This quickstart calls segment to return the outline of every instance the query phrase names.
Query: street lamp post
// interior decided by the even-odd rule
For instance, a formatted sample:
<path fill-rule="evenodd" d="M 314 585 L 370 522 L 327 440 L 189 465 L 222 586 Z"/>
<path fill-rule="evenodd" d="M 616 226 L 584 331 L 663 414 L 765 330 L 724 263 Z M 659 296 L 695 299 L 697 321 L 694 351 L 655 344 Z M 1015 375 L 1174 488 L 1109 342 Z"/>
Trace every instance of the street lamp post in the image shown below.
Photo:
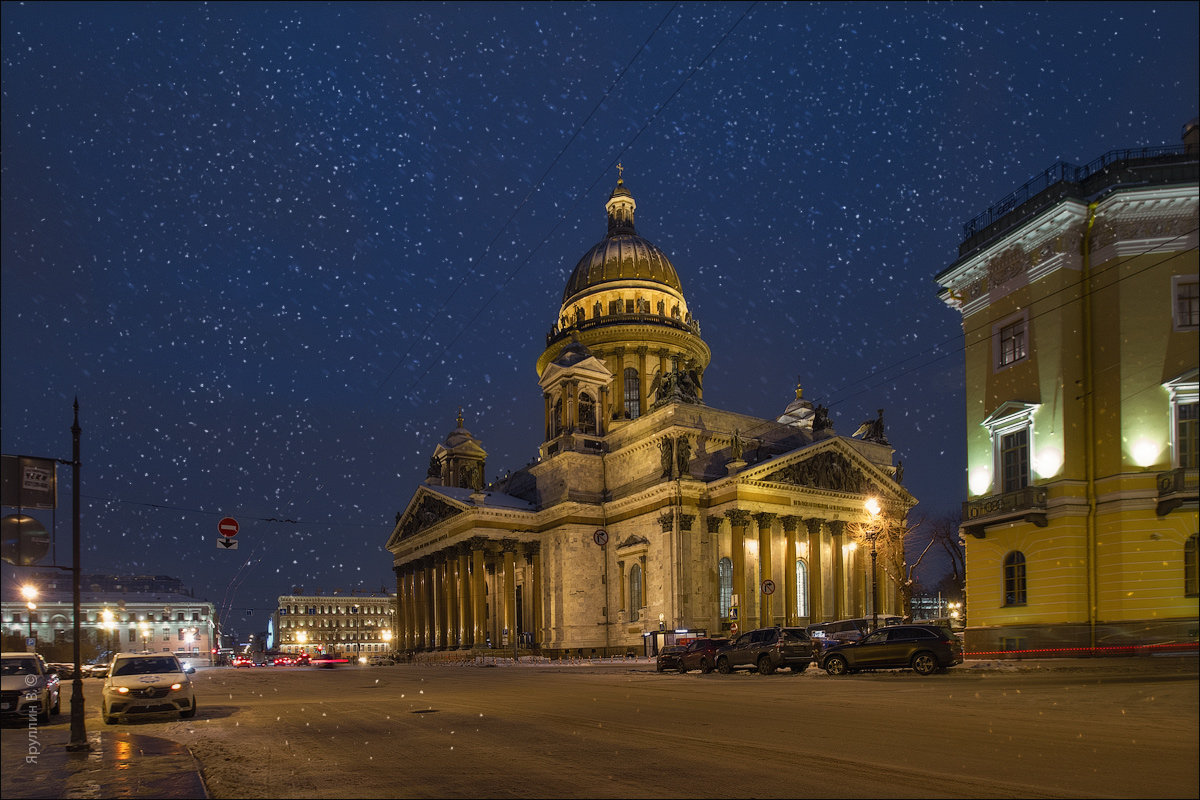
<path fill-rule="evenodd" d="M 144 623 L 142 623 L 139 628 L 142 640 L 143 652 L 148 652 L 148 647 L 149 627 Z"/>
<path fill-rule="evenodd" d="M 879 523 L 881 508 L 878 500 L 871 496 L 864 504 L 870 518 L 868 533 L 871 544 L 872 610 L 872 631 L 878 630 L 877 553 L 877 538 L 882 529 Z"/>
<path fill-rule="evenodd" d="M 107 633 L 107 647 L 111 659 L 113 645 L 112 638 L 114 626 L 114 614 L 109 608 L 104 608 L 101 614 L 103 625 Z"/>
<path fill-rule="evenodd" d="M 27 583 L 21 587 L 22 596 L 27 600 L 26 605 L 29 613 L 28 626 L 28 638 L 32 640 L 34 636 L 33 629 L 33 613 L 37 607 L 33 600 L 38 596 L 37 588 Z"/>

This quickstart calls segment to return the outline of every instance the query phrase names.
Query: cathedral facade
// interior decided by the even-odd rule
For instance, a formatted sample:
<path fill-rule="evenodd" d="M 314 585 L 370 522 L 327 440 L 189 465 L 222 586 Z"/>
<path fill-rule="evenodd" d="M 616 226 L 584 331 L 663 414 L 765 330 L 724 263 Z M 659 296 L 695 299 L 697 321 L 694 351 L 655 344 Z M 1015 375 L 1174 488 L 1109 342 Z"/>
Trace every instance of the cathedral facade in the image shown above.
<path fill-rule="evenodd" d="M 672 631 L 725 635 L 773 625 L 796 625 L 899 610 L 898 577 L 884 559 L 872 566 L 871 549 L 861 535 L 872 520 L 866 501 L 875 498 L 887 523 L 901 525 L 916 500 L 902 487 L 881 417 L 852 437 L 836 435 L 824 408 L 803 399 L 801 390 L 776 420 L 712 408 L 703 402 L 704 374 L 711 356 L 686 300 L 678 274 L 666 254 L 635 232 L 633 195 L 620 179 L 607 204 L 607 234 L 579 260 L 568 281 L 558 313 L 536 366 L 545 420 L 539 460 L 496 483 L 484 485 L 487 451 L 462 420 L 431 455 L 429 475 L 400 514 L 387 542 L 397 581 L 397 649 L 409 652 L 509 648 L 554 655 L 646 653 Z"/>

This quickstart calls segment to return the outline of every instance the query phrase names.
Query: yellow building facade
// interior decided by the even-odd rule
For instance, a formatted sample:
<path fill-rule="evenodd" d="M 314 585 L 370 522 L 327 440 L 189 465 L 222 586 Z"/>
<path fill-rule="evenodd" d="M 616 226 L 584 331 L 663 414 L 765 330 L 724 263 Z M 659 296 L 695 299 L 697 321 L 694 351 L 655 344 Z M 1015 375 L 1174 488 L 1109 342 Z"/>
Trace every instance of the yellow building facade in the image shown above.
<path fill-rule="evenodd" d="M 967 647 L 971 652 L 1045 650 L 1068 653 L 1197 640 L 1197 508 L 1198 214 L 1197 126 L 1187 125 L 1182 146 L 1113 151 L 1082 167 L 1058 163 L 966 225 L 957 261 L 938 276 L 942 300 L 962 314 L 966 374 L 968 487 L 961 531 L 966 551 Z"/>

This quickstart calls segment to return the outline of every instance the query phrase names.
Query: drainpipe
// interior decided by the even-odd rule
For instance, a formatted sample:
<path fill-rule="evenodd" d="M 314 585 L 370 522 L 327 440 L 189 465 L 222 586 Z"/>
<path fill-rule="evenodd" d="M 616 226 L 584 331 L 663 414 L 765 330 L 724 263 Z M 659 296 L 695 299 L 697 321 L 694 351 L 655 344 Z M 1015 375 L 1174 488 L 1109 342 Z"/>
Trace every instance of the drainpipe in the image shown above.
<path fill-rule="evenodd" d="M 1096 468 L 1094 377 L 1091 272 L 1091 239 L 1096 215 L 1097 201 L 1088 204 L 1087 218 L 1082 245 L 1082 258 L 1081 279 L 1083 292 L 1082 303 L 1083 331 L 1083 384 L 1085 440 L 1086 497 L 1088 506 L 1086 521 L 1086 541 L 1087 593 L 1089 636 L 1089 647 L 1094 653 L 1097 643 L 1096 638 L 1097 608 L 1098 602 Z"/>

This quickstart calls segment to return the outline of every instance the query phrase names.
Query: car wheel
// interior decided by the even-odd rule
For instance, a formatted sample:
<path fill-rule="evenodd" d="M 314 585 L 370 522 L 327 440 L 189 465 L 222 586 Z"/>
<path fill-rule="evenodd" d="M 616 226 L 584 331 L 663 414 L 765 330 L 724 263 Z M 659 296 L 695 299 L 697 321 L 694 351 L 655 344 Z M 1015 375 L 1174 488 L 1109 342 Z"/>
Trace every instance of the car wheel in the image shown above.
<path fill-rule="evenodd" d="M 657 672 L 663 672 L 664 670 L 663 666 L 659 663 L 656 667 Z"/>
<path fill-rule="evenodd" d="M 61 693 L 56 695 L 54 705 L 51 710 L 51 714 L 55 715 L 59 715 L 61 711 Z"/>
<path fill-rule="evenodd" d="M 180 718 L 191 718 L 195 717 L 197 709 L 197 704 L 195 699 L 193 697 L 191 708 L 185 711 L 180 711 Z"/>
<path fill-rule="evenodd" d="M 838 676 L 847 674 L 848 670 L 848 665 L 845 658 L 839 655 L 832 655 L 826 658 L 824 665 L 825 670 L 829 675 Z"/>
<path fill-rule="evenodd" d="M 713 667 L 710 661 L 706 658 L 701 660 L 700 667 L 701 672 L 705 674 L 709 674 L 713 671 Z"/>
<path fill-rule="evenodd" d="M 791 667 L 791 674 L 796 675 L 801 674 L 806 671 L 809 665 L 809 662 L 804 662 L 799 664 L 793 664 Z"/>
<path fill-rule="evenodd" d="M 717 663 L 717 670 L 723 674 L 728 674 L 732 672 L 732 669 L 727 658 L 725 657 L 719 657 Z"/>
<path fill-rule="evenodd" d="M 761 655 L 757 663 L 758 672 L 763 675 L 770 675 L 775 672 L 775 668 L 768 655 Z"/>
<path fill-rule="evenodd" d="M 689 671 L 687 667 L 681 662 L 678 668 L 679 674 L 685 674 Z"/>
<path fill-rule="evenodd" d="M 50 718 L 49 694 L 47 694 L 45 702 L 39 704 L 39 709 L 37 715 L 38 721 L 42 723 L 48 723 Z"/>
<path fill-rule="evenodd" d="M 938 664 L 934 654 L 925 650 L 914 655 L 911 662 L 912 669 L 920 675 L 930 675 L 937 671 Z"/>

